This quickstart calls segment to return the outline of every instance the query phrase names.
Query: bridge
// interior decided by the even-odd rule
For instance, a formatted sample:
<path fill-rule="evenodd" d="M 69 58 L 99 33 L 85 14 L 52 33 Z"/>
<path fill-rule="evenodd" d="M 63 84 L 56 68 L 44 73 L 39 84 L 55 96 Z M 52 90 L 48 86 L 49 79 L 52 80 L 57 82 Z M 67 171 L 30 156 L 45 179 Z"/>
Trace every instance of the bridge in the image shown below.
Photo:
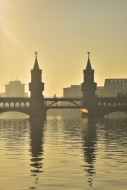
<path fill-rule="evenodd" d="M 1 97 L 0 100 L 0 113 L 6 112 L 13 111 L 24 113 L 30 115 L 30 98 L 28 97 Z M 54 98 L 49 97 L 51 98 L 44 98 L 45 106 L 46 111 L 50 109 L 80 109 L 82 108 L 81 101 L 82 103 L 82 98 L 64 98 L 60 97 Z M 72 104 L 65 105 L 57 105 L 58 102 L 67 102 Z"/>
<path fill-rule="evenodd" d="M 94 71 L 92 68 L 90 60 L 90 54 L 88 51 L 88 59 L 87 63 L 86 68 L 83 72 L 83 77 L 84 79 L 82 84 L 81 85 L 83 94 L 82 98 L 73 98 L 71 97 L 67 98 L 61 97 L 44 97 L 43 93 L 44 89 L 44 84 L 42 81 L 42 71 L 39 67 L 37 57 L 37 53 L 35 53 L 35 61 L 33 69 L 31 71 L 31 81 L 29 84 L 30 97 L 0 97 L 0 113 L 11 111 L 21 112 L 27 114 L 31 117 L 34 118 L 41 117 L 46 120 L 46 114 L 49 109 L 79 109 L 84 110 L 82 109 L 89 110 L 85 113 L 84 111 L 82 114 L 83 116 L 96 117 L 104 117 L 104 115 L 109 114 L 109 113 L 118 111 L 127 112 L 127 96 L 105 97 L 98 97 L 96 94 L 97 83 L 94 82 Z M 59 102 L 68 102 L 68 104 L 59 104 Z"/>
<path fill-rule="evenodd" d="M 127 98 L 125 97 L 96 97 L 96 99 L 98 108 L 97 112 L 99 113 L 96 115 L 105 115 L 114 112 L 118 111 L 127 112 Z M 30 115 L 30 98 L 28 97 L 1 97 L 0 100 L 0 113 L 6 112 L 13 111 L 24 113 L 28 115 Z M 47 112 L 50 109 L 81 109 L 85 108 L 82 106 L 82 98 L 64 98 L 60 97 L 52 98 L 51 97 L 49 98 L 45 97 L 47 98 L 44 98 L 45 104 L 45 108 Z M 58 102 L 68 102 L 68 104 L 64 105 L 59 104 L 57 105 Z"/>

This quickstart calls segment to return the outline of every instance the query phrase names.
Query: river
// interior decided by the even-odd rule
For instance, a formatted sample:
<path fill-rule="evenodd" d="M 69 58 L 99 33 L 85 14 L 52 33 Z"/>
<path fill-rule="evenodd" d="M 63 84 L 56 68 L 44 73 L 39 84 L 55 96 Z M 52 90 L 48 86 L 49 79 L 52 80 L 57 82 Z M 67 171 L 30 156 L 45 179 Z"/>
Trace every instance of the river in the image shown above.
<path fill-rule="evenodd" d="M 111 119 L 107 118 L 103 119 L 91 119 L 76 117 L 71 115 L 67 117 L 61 114 L 49 115 L 46 122 L 44 123 L 40 120 L 29 120 L 29 118 L 12 118 L 0 117 L 0 150 L 1 154 L 0 159 L 0 190 L 26 190 L 30 189 L 45 190 L 102 190 L 127 190 L 127 119 L 119 119 L 115 118 Z"/>

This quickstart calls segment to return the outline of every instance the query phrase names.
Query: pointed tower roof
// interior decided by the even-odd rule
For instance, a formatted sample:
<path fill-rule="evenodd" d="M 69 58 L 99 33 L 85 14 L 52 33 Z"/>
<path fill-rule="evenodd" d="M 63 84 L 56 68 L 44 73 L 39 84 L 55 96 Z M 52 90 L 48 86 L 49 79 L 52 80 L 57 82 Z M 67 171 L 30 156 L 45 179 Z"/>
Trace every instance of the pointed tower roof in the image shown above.
<path fill-rule="evenodd" d="M 90 52 L 88 52 L 88 59 L 86 69 L 88 70 L 92 70 L 90 59 Z"/>
<path fill-rule="evenodd" d="M 38 69 L 39 71 L 39 67 L 37 57 L 37 52 L 35 52 L 35 61 L 33 69 Z"/>

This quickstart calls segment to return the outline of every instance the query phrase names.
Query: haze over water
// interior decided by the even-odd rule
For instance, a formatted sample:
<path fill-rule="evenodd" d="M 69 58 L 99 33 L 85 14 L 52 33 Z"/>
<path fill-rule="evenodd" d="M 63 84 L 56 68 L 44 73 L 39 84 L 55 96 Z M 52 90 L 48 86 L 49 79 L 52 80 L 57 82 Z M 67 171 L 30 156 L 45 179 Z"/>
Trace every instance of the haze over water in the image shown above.
<path fill-rule="evenodd" d="M 34 51 L 40 52 L 38 58 L 40 69 L 42 69 L 42 81 L 45 83 L 44 96 L 62 95 L 62 88 L 75 84 L 81 84 L 83 81 L 83 70 L 86 66 L 87 59 L 85 56 L 87 51 L 92 51 L 91 62 L 92 68 L 95 69 L 95 82 L 102 86 L 105 78 L 127 78 L 127 58 L 126 54 L 127 46 L 127 24 L 126 20 L 127 16 L 127 0 L 64 0 L 10 0 L 0 0 L 0 38 L 1 42 L 0 51 L 0 61 L 1 65 L 0 74 L 0 92 L 4 90 L 4 86 L 8 81 L 17 79 L 28 85 L 30 81 L 30 69 L 32 69 L 34 64 Z M 7 118 L 5 114 L 0 114 L 0 148 L 1 152 L 0 161 L 0 190 L 26 190 L 30 189 L 45 190 L 101 190 L 126 190 L 127 186 L 127 162 L 126 158 L 127 152 L 127 119 L 109 118 L 101 119 L 81 119 L 81 114 L 74 114 L 67 112 L 65 116 L 61 111 L 56 114 L 49 114 L 45 123 L 40 120 L 29 119 L 28 117 L 20 117 L 16 114 L 12 117 Z"/>
<path fill-rule="evenodd" d="M 64 190 L 79 190 L 96 190 L 100 189 L 109 190 L 126 190 L 127 184 L 126 175 L 127 177 L 127 162 L 126 158 L 127 152 L 126 144 L 127 140 L 127 119 L 113 119 L 89 120 L 86 118 L 82 119 L 77 116 L 72 117 L 72 115 L 68 116 L 69 117 L 60 114 L 56 115 L 49 115 L 45 124 L 38 120 L 20 119 L 0 119 L 0 139 L 1 159 L 0 166 L 1 170 L 0 175 L 0 190 L 19 190 L 36 189 L 55 190 L 59 189 Z"/>

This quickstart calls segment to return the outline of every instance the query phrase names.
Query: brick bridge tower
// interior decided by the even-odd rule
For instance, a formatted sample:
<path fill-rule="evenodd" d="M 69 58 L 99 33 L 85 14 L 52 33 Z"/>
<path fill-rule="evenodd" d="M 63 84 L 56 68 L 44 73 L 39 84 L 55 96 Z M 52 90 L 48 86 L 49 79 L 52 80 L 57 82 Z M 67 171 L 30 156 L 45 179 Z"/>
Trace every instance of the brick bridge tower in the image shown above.
<path fill-rule="evenodd" d="M 39 67 L 37 57 L 37 52 L 35 52 L 35 61 L 33 69 L 31 71 L 31 82 L 29 83 L 30 99 L 30 117 L 33 118 L 41 118 L 45 119 L 46 113 L 44 103 L 44 98 L 43 94 L 44 88 L 44 83 L 43 83 L 41 78 L 42 72 L 41 68 L 40 70 Z"/>
<path fill-rule="evenodd" d="M 81 85 L 82 90 L 83 94 L 83 99 L 82 103 L 83 107 L 87 109 L 88 110 L 88 114 L 91 118 L 92 117 L 97 114 L 95 113 L 96 105 L 96 97 L 95 92 L 97 87 L 97 83 L 94 82 L 94 71 L 91 66 L 90 57 L 90 52 L 88 52 L 88 58 L 87 65 L 85 70 L 83 70 L 84 77 L 84 81 Z"/>

